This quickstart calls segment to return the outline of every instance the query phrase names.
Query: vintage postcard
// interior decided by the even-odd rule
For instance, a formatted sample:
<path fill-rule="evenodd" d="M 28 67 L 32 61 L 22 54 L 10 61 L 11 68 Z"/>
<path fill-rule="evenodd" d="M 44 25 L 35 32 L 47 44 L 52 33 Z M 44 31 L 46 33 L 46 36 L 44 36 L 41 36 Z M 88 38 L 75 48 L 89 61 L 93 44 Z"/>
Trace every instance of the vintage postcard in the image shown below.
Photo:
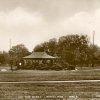
<path fill-rule="evenodd" d="M 99 100 L 100 98 L 100 0 L 0 0 L 0 100 Z"/>

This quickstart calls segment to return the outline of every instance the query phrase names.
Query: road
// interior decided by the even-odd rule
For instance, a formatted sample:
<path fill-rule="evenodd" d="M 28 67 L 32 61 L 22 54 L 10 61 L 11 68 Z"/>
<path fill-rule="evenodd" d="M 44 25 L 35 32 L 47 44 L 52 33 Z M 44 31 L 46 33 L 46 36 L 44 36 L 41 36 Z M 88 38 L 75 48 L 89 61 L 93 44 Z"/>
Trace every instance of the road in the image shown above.
<path fill-rule="evenodd" d="M 28 84 L 35 83 L 89 83 L 100 82 L 100 80 L 75 80 L 77 81 L 73 80 L 75 81 L 27 81 L 13 82 L 0 82 L 0 84 L 4 83 L 4 84 L 8 83 L 6 84 L 26 84 L 30 83 Z"/>

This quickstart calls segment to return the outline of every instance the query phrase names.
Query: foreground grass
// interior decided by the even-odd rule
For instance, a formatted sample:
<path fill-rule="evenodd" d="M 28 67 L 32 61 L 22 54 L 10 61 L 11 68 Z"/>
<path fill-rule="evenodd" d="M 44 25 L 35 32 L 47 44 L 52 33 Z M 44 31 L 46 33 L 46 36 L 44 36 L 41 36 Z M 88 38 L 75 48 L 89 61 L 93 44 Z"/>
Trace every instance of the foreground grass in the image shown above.
<path fill-rule="evenodd" d="M 40 99 L 44 100 L 91 100 L 91 98 L 96 98 L 93 100 L 99 99 L 98 100 L 100 99 L 100 98 L 98 99 L 98 96 L 100 96 L 100 86 L 99 88 L 100 84 L 100 83 L 96 82 L 98 83 L 70 83 L 64 84 L 66 83 L 54 84 L 42 84 L 44 83 L 40 84 L 39 83 L 35 84 L 0 84 L 0 100 L 10 100 L 14 99 L 18 100 L 20 98 L 22 100 L 42 100 Z M 71 96 L 77 96 L 78 99 L 68 99 Z M 60 96 L 59 99 L 57 99 L 57 96 Z M 33 96 L 36 99 L 32 99 Z M 48 98 L 47 97 L 47 96 L 52 96 Z M 64 99 L 65 97 L 66 99 Z M 44 99 L 45 98 L 47 99 Z"/>
<path fill-rule="evenodd" d="M 65 83 L 40 83 L 36 82 L 38 83 L 29 83 L 25 84 L 21 83 L 22 84 L 14 83 L 0 83 L 0 100 L 100 100 L 100 82 L 86 82 L 71 83 L 73 82 Z M 0 72 L 0 82 L 17 82 L 34 81 L 46 81 L 57 80 L 61 81 L 68 80 L 100 80 L 100 70 L 85 70 L 69 71 L 65 70 L 67 71 L 45 71 L 21 70 L 17 70 L 19 71 L 15 71 L 11 72 L 12 71 L 4 72 Z M 51 96 L 48 98 L 46 97 Z"/>

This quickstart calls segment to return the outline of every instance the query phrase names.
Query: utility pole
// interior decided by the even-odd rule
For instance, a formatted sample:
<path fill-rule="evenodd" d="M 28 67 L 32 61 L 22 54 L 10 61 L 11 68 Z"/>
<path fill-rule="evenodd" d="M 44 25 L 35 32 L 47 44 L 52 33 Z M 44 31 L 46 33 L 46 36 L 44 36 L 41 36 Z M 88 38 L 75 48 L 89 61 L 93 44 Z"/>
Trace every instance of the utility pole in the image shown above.
<path fill-rule="evenodd" d="M 92 67 L 94 67 L 94 39 L 95 31 L 93 29 L 93 54 L 92 63 Z"/>
<path fill-rule="evenodd" d="M 95 31 L 93 31 L 93 48 L 94 46 L 94 39 Z"/>
<path fill-rule="evenodd" d="M 10 57 L 10 63 L 11 69 L 13 72 L 13 67 L 12 69 L 13 65 L 12 67 L 13 63 L 11 55 Z M 11 49 L 11 45 L 12 47 L 11 42 L 11 38 L 10 41 L 10 51 Z"/>
<path fill-rule="evenodd" d="M 12 45 L 11 44 L 11 38 L 10 41 L 10 50 Z"/>

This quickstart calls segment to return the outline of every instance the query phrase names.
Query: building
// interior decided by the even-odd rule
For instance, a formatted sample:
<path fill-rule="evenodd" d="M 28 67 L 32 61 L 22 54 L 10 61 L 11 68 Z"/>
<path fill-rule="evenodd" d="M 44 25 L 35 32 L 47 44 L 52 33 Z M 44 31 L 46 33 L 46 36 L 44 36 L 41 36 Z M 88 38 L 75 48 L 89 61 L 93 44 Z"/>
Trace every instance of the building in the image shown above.
<path fill-rule="evenodd" d="M 60 59 L 58 57 L 54 57 L 49 55 L 45 52 L 31 52 L 33 53 L 28 56 L 24 57 L 23 58 L 24 62 L 24 66 L 27 66 L 25 67 L 30 66 L 34 67 L 34 68 L 47 65 L 51 66 L 52 65 Z M 45 65 L 43 65 L 43 64 L 44 64 Z"/>

